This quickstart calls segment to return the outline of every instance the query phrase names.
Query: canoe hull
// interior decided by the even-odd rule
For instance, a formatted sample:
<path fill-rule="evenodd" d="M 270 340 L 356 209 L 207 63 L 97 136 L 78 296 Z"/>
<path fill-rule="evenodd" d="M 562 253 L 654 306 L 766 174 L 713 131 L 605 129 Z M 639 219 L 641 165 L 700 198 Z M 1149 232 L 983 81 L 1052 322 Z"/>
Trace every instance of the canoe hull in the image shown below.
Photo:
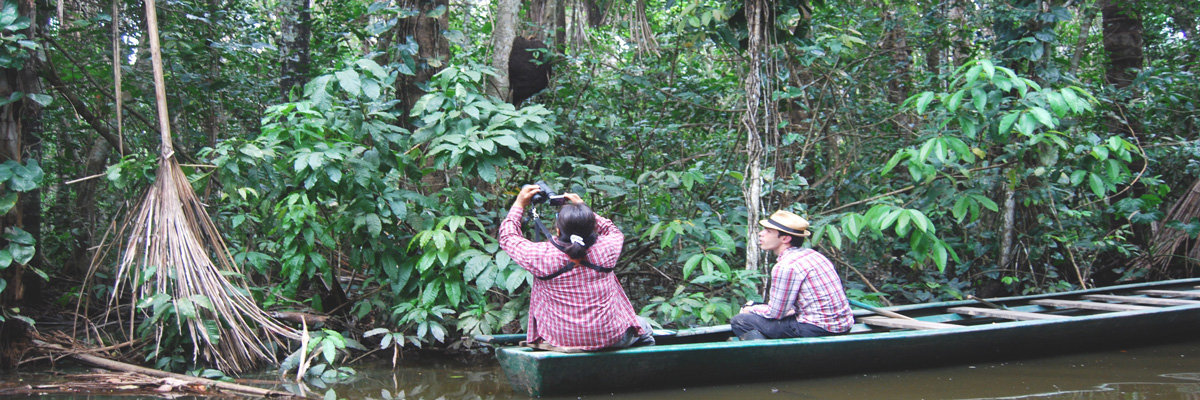
<path fill-rule="evenodd" d="M 499 348 L 497 357 L 514 390 L 535 396 L 627 391 L 663 387 L 680 387 L 765 380 L 794 379 L 844 373 L 899 369 L 1034 356 L 1160 343 L 1166 340 L 1197 337 L 1200 332 L 1200 305 L 1184 305 L 1137 311 L 1129 311 L 1044 320 L 1007 322 L 931 330 L 882 332 L 823 337 L 740 342 L 735 341 L 643 347 L 607 352 L 566 354 L 519 347 Z"/>

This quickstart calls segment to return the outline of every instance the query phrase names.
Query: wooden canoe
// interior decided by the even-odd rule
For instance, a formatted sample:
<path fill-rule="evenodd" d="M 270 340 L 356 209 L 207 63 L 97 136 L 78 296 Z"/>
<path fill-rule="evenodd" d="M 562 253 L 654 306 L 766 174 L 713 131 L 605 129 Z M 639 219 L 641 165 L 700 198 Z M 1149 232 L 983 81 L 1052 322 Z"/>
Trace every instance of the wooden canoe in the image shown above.
<path fill-rule="evenodd" d="M 524 335 L 501 335 L 476 338 L 497 345 L 496 356 L 514 390 L 533 396 L 565 395 L 785 379 L 1007 359 L 1159 343 L 1167 340 L 1195 339 L 1200 333 L 1200 278 L 1126 285 L 1052 294 L 892 307 L 886 309 L 915 319 L 888 318 L 868 311 L 856 310 L 856 324 L 849 334 L 829 337 L 744 341 L 732 341 L 728 325 L 676 331 L 655 332 L 659 345 L 600 352 L 568 353 L 516 346 Z"/>

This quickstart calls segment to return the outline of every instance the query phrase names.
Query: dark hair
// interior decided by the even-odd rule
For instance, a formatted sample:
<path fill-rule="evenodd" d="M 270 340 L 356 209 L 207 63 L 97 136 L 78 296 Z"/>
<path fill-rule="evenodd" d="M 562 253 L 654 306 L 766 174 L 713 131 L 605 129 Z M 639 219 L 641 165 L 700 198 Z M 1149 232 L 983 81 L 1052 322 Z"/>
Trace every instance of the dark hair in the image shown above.
<path fill-rule="evenodd" d="M 554 226 L 559 230 L 556 240 L 563 245 L 562 249 L 571 259 L 582 260 L 586 258 L 587 251 L 597 240 L 595 215 L 592 210 L 584 204 L 570 203 L 562 206 L 557 215 Z M 570 237 L 575 234 L 583 239 L 584 245 L 580 245 L 571 242 Z"/>
<path fill-rule="evenodd" d="M 789 242 L 789 247 L 793 247 L 800 248 L 803 244 L 806 239 L 806 237 L 799 236 L 790 234 L 781 230 L 776 229 L 772 228 L 766 228 L 776 231 L 779 238 L 786 237 L 792 238 Z"/>

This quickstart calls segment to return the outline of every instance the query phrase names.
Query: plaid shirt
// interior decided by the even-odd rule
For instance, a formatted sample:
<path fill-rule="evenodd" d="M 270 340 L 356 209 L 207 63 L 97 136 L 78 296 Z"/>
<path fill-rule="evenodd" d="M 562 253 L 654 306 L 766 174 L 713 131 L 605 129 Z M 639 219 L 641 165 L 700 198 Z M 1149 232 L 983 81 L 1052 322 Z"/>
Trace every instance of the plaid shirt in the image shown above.
<path fill-rule="evenodd" d="M 811 249 L 791 248 L 786 250 L 779 256 L 771 274 L 771 283 L 768 303 L 751 306 L 750 311 L 769 319 L 780 319 L 795 314 L 798 321 L 816 326 L 833 333 L 843 333 L 848 331 L 854 322 L 849 303 L 840 280 L 833 265 L 826 257 Z"/>
<path fill-rule="evenodd" d="M 601 273 L 586 267 L 578 265 L 569 271 L 550 280 L 535 279 L 532 284 L 527 339 L 531 343 L 542 341 L 555 346 L 594 350 L 607 347 L 621 340 L 629 327 L 636 327 L 641 335 L 645 333 L 638 322 L 633 308 L 614 273 Z M 571 260 L 568 256 L 548 242 L 531 242 L 523 236 L 521 229 L 522 207 L 513 206 L 499 227 L 500 246 L 516 263 L 536 276 L 547 276 L 557 271 Z M 624 236 L 611 220 L 596 215 L 598 239 L 587 252 L 589 261 L 599 267 L 611 268 L 615 266 L 620 254 Z"/>

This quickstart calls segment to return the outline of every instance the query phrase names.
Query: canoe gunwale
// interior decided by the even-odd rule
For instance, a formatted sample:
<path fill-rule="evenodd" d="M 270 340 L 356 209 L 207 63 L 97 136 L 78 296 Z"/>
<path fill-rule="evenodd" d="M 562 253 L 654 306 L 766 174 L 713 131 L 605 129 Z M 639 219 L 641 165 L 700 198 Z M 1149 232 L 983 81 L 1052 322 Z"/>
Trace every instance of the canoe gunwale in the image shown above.
<path fill-rule="evenodd" d="M 1118 338 L 1164 337 L 1200 333 L 1200 303 L 1135 310 L 1099 312 L 1050 319 L 988 322 L 985 318 L 962 316 L 962 320 L 974 323 L 936 329 L 872 331 L 814 338 L 796 338 L 754 341 L 727 341 L 660 345 L 601 352 L 567 354 L 516 347 L 497 348 L 496 355 L 515 390 L 534 396 L 630 390 L 675 385 L 713 384 L 734 381 L 793 378 L 836 373 L 832 370 L 815 369 L 796 360 L 807 360 L 817 364 L 853 360 L 864 364 L 891 365 L 904 368 L 904 361 L 921 359 L 913 365 L 941 365 L 992 358 L 1005 358 L 1029 351 L 1060 352 L 1094 349 L 1106 345 L 1099 336 Z M 1140 284 L 1132 284 L 1078 291 L 994 299 L 988 301 L 1007 306 L 1038 299 L 1080 299 L 1087 294 L 1125 292 L 1134 289 L 1162 286 L 1195 285 L 1200 278 Z M 887 308 L 892 311 L 928 318 L 944 315 L 949 308 L 979 305 L 976 301 L 967 300 Z M 566 371 L 597 368 L 625 377 L 579 379 Z M 658 375 L 659 380 L 643 381 L 641 375 Z M 878 314 L 868 313 L 856 313 L 857 318 Z M 1051 306 L 1037 306 L 1053 313 Z M 1097 331 L 1105 331 L 1106 335 L 1093 335 Z M 859 321 L 855 326 L 860 328 L 866 325 Z M 539 376 L 513 376 L 531 373 Z M 1133 340 L 1133 344 L 1147 341 Z"/>

